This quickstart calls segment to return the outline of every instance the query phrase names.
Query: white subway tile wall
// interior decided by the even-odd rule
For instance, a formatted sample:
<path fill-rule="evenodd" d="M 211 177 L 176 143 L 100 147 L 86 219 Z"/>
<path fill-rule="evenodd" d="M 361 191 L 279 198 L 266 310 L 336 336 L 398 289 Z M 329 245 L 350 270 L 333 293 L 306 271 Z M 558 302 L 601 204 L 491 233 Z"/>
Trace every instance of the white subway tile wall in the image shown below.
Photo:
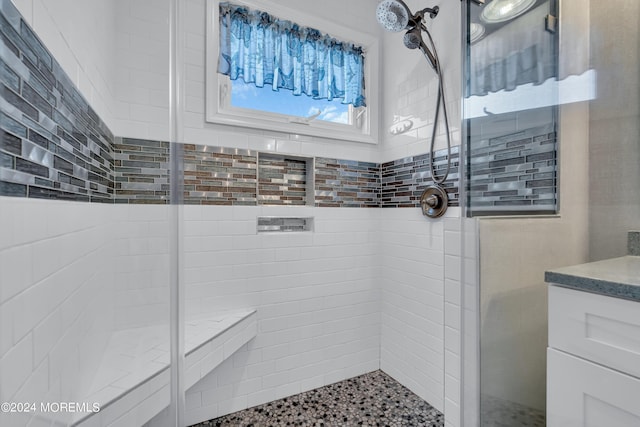
<path fill-rule="evenodd" d="M 0 389 L 1 401 L 84 402 L 110 337 L 114 331 L 154 325 L 166 325 L 168 338 L 169 293 L 168 232 L 168 206 L 125 206 L 63 201 L 46 201 L 24 198 L 0 197 L 2 245 L 0 249 L 0 308 L 2 329 L 0 335 L 0 375 L 3 379 Z M 19 419 L 13 414 L 2 414 L 8 417 L 5 425 L 27 425 L 29 418 Z M 57 413 L 63 422 L 70 422 L 69 418 Z"/>
<path fill-rule="evenodd" d="M 456 242 L 459 238 L 459 209 L 451 207 L 446 216 L 438 220 L 426 220 L 418 209 L 384 209 L 381 225 L 382 305 L 381 369 L 399 381 L 441 411 L 445 411 L 445 365 L 450 366 L 452 379 L 454 377 L 457 352 L 444 352 L 446 336 L 445 318 L 453 322 L 450 329 L 455 332 L 455 310 L 457 299 L 453 298 L 445 305 L 445 288 L 449 286 L 456 287 L 458 283 L 455 278 L 445 278 L 459 257 L 455 252 Z M 445 255 L 445 246 L 453 249 L 450 255 Z M 456 402 L 454 389 L 449 397 Z"/>
<path fill-rule="evenodd" d="M 185 272 L 187 291 L 187 313 L 194 316 L 204 313 L 246 308 L 257 308 L 259 327 L 257 337 L 187 392 L 189 408 L 186 421 L 194 423 L 331 383 L 379 368 L 380 325 L 379 262 L 379 243 L 376 231 L 380 223 L 381 209 L 337 209 L 306 207 L 236 207 L 185 206 Z M 297 216 L 314 217 L 315 232 L 255 234 L 257 216 L 290 216 L 293 208 Z"/>
<path fill-rule="evenodd" d="M 116 247 L 113 263 L 115 278 L 114 284 L 116 301 L 115 308 L 115 328 L 118 330 L 169 323 L 170 269 L 169 240 L 171 225 L 169 219 L 169 206 L 131 205 L 121 205 L 112 210 L 116 228 L 112 237 L 115 241 Z"/>
<path fill-rule="evenodd" d="M 381 362 L 382 369 L 420 396 L 436 395 L 438 399 L 429 402 L 445 413 L 445 427 L 460 427 L 460 322 L 458 318 L 460 310 L 460 277 L 455 271 L 461 263 L 458 251 L 459 242 L 456 226 L 461 220 L 459 213 L 449 208 L 449 217 L 445 218 L 444 235 L 439 230 L 418 242 L 415 236 L 424 220 L 416 209 L 386 209 L 383 215 L 407 215 L 409 226 L 396 217 L 393 222 L 398 229 L 385 230 L 384 247 L 391 244 L 402 253 L 436 244 L 433 256 L 415 265 L 423 264 L 421 274 L 412 276 L 396 267 L 397 275 L 389 280 L 389 285 L 383 285 L 383 310 L 383 326 Z M 384 103 L 381 134 L 379 161 L 383 163 L 428 153 L 438 90 L 438 80 L 419 51 L 405 49 L 399 34 L 387 32 L 383 34 L 383 82 L 382 87 Z M 462 43 L 462 2 L 441 2 L 439 15 L 427 23 L 436 45 L 443 70 L 445 92 L 449 118 L 451 143 L 456 151 L 461 143 L 462 68 L 460 50 Z M 393 373 L 384 368 L 393 364 L 389 358 L 391 350 L 385 347 L 385 338 L 402 339 L 416 351 L 425 342 L 415 342 L 410 333 L 423 334 L 425 329 L 433 329 L 430 338 L 438 344 L 437 353 L 428 364 L 417 358 L 402 354 L 407 361 Z M 399 289 L 404 290 L 406 300 L 419 300 L 427 289 L 437 292 L 432 296 L 438 301 L 439 319 L 421 320 L 430 306 L 425 304 L 421 309 L 403 319 L 415 329 L 406 328 L 406 335 L 389 333 L 391 325 L 400 330 L 399 312 L 411 306 L 389 304 L 386 295 L 400 299 L 394 286 L 397 282 L 404 283 Z M 446 136 L 441 114 L 436 133 L 435 150 L 446 149 Z M 437 270 L 443 283 L 434 289 L 429 287 L 429 281 L 423 278 Z M 417 0 L 406 0 L 412 11 L 422 9 L 425 5 Z M 432 378 L 428 378 L 426 366 L 437 366 L 442 370 Z M 398 259 L 400 265 L 411 264 L 408 260 Z M 420 384 L 416 384 L 414 372 L 419 373 Z M 384 256 L 385 265 L 392 262 Z M 429 328 L 429 321 L 437 322 Z M 395 236 L 400 231 L 404 238 Z M 390 250 L 390 258 L 396 255 Z M 437 236 L 446 243 L 438 242 Z M 385 315 L 391 316 L 385 322 Z M 461 234 L 467 235 L 466 228 Z M 425 268 L 432 269 L 427 274 Z"/>
<path fill-rule="evenodd" d="M 21 198 L 1 197 L 2 215 L 1 232 L 3 245 L 0 254 L 2 332 L 0 336 L 0 375 L 2 382 L 0 389 L 0 400 L 18 402 L 50 402 L 73 401 L 81 398 L 102 355 L 103 350 L 115 325 L 113 310 L 115 303 L 114 274 L 111 268 L 115 251 L 113 214 L 114 205 L 58 201 L 48 201 L 44 210 L 44 201 Z M 1 425 L 22 425 L 12 423 L 21 421 L 9 414 L 12 418 Z M 34 414 L 25 414 L 25 421 Z"/>
<path fill-rule="evenodd" d="M 457 218 L 458 219 L 445 222 L 444 241 L 444 261 L 445 265 L 444 292 L 444 323 L 445 329 L 444 352 L 444 368 L 445 380 L 444 401 L 445 427 L 461 427 L 461 388 L 462 378 L 461 373 L 462 369 L 461 360 L 461 335 L 462 331 L 461 294 L 462 269 L 464 261 L 462 238 L 469 231 L 462 228 L 461 223 L 465 219 Z"/>
<path fill-rule="evenodd" d="M 112 128 L 115 134 L 127 137 L 166 141 L 170 139 L 169 120 L 170 79 L 169 46 L 170 39 L 169 24 L 170 1 L 138 0 L 140 1 L 116 0 L 113 6 L 117 17 L 115 36 L 116 44 L 113 56 L 115 71 L 115 83 L 112 87 L 115 106 L 115 122 Z M 204 21 L 204 14 L 198 19 Z"/>

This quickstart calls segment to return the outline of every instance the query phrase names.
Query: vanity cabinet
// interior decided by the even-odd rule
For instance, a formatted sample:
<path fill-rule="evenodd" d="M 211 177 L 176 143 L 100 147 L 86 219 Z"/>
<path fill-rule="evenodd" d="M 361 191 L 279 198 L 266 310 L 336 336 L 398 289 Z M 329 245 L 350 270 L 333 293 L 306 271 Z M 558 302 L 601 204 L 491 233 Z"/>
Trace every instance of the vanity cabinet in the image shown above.
<path fill-rule="evenodd" d="M 547 427 L 640 427 L 640 301 L 582 291 L 574 280 L 570 289 L 551 283 L 549 287 L 549 346 L 547 352 Z M 562 282 L 562 276 L 553 278 Z M 593 284 L 593 277 L 589 277 L 590 283 Z"/>

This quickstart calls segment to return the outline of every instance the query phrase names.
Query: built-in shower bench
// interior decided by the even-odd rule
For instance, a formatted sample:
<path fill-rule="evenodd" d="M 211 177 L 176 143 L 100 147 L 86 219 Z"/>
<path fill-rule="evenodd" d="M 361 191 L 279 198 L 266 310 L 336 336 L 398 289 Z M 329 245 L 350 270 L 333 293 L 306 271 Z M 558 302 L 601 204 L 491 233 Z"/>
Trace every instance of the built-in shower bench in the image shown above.
<path fill-rule="evenodd" d="M 88 394 L 82 401 L 90 404 L 99 403 L 100 412 L 77 415 L 72 424 L 79 427 L 108 426 L 141 426 L 168 406 L 170 402 L 170 358 L 169 325 L 161 325 L 124 330 L 113 333 L 106 348 L 100 367 L 96 373 Z M 185 322 L 185 362 L 184 379 L 185 389 L 189 388 L 214 369 L 257 334 L 256 310 L 247 310 L 211 316 L 199 316 Z"/>

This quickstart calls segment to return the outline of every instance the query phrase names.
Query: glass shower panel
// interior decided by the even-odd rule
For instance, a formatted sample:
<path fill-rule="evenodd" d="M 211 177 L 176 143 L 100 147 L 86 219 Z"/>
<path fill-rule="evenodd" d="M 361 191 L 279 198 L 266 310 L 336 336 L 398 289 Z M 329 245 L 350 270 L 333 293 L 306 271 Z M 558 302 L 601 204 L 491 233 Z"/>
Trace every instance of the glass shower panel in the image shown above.
<path fill-rule="evenodd" d="M 542 244 L 526 245 L 535 241 L 537 233 L 552 225 L 525 217 L 557 213 L 559 209 L 558 161 L 559 157 L 558 130 L 558 37 L 556 1 L 511 2 L 506 0 L 493 0 L 483 6 L 467 5 L 466 88 L 464 103 L 467 173 L 466 192 L 465 265 L 465 426 L 545 426 L 546 288 L 537 262 L 529 262 L 529 257 L 537 257 Z"/>
<path fill-rule="evenodd" d="M 544 425 L 547 327 L 545 270 L 626 255 L 627 232 L 639 228 L 640 193 L 636 189 L 640 176 L 638 139 L 640 102 L 638 71 L 640 67 L 638 20 L 640 16 L 640 5 L 635 1 L 618 1 L 606 4 L 597 1 L 563 0 L 556 2 L 535 2 L 530 10 L 505 23 L 515 40 L 533 40 L 535 31 L 553 38 L 555 75 L 548 77 L 542 70 L 538 82 L 516 83 L 513 89 L 494 90 L 496 78 L 488 79 L 487 68 L 474 66 L 475 56 L 481 53 L 484 61 L 504 44 L 488 26 L 477 41 L 473 41 L 473 23 L 482 23 L 482 7 L 469 4 L 467 56 L 467 94 L 465 108 L 468 173 L 468 242 L 465 247 L 468 254 L 465 308 L 465 359 L 465 392 L 465 409 L 478 407 L 478 414 L 466 413 L 465 426 Z M 505 175 L 529 156 L 535 156 L 530 171 L 525 170 L 521 188 Z M 509 91 L 518 93 L 522 86 L 537 90 L 534 95 L 518 97 L 518 104 L 506 97 Z M 510 153 L 523 144 L 520 136 L 538 151 L 510 157 Z M 493 147 L 501 147 L 504 158 L 481 158 Z M 521 133 L 532 125 L 549 127 L 544 132 Z M 503 177 L 514 186 L 507 188 L 492 187 Z M 478 90 L 478 81 L 492 84 L 485 94 Z M 542 7 L 533 22 L 537 30 L 524 24 Z M 492 94 L 504 94 L 496 104 L 491 104 Z M 554 146 L 556 152 L 542 150 L 541 145 Z M 467 251 L 475 243 L 480 252 Z M 504 76 L 493 69 L 491 76 Z M 489 162 L 488 167 L 478 167 L 482 162 Z M 479 107 L 474 98 L 483 98 Z M 508 60 L 500 70 L 508 70 Z M 530 106 L 521 110 L 523 101 Z"/>
<path fill-rule="evenodd" d="M 469 11 L 468 81 L 464 103 L 465 118 L 468 122 L 469 142 L 467 153 L 468 171 L 467 195 L 468 215 L 479 215 L 553 213 L 557 210 L 556 159 L 557 155 L 556 116 L 557 86 L 556 35 L 554 6 L 552 1 L 530 1 L 530 8 L 513 17 L 499 12 L 511 3 L 501 0 L 487 3 L 484 7 L 470 6 Z"/>
<path fill-rule="evenodd" d="M 59 1 L 0 0 L 0 402 L 0 426 L 52 425 L 143 425 L 170 406 L 170 274 L 175 265 L 170 249 L 170 235 L 177 225 L 170 214 L 170 137 L 166 123 L 169 116 L 169 1 L 145 0 L 133 2 L 122 0 Z"/>

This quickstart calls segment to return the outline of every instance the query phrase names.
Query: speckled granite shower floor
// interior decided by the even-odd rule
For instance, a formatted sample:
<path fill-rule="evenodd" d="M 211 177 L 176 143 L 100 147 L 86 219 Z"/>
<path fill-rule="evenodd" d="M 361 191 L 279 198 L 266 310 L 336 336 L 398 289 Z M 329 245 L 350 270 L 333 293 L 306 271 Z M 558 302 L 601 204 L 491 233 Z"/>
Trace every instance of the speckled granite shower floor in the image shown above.
<path fill-rule="evenodd" d="M 443 415 L 426 402 L 381 371 L 376 371 L 364 375 L 238 412 L 195 425 L 194 427 L 233 426 L 242 427 L 309 426 L 342 426 L 437 427 L 443 426 L 444 420 Z"/>

